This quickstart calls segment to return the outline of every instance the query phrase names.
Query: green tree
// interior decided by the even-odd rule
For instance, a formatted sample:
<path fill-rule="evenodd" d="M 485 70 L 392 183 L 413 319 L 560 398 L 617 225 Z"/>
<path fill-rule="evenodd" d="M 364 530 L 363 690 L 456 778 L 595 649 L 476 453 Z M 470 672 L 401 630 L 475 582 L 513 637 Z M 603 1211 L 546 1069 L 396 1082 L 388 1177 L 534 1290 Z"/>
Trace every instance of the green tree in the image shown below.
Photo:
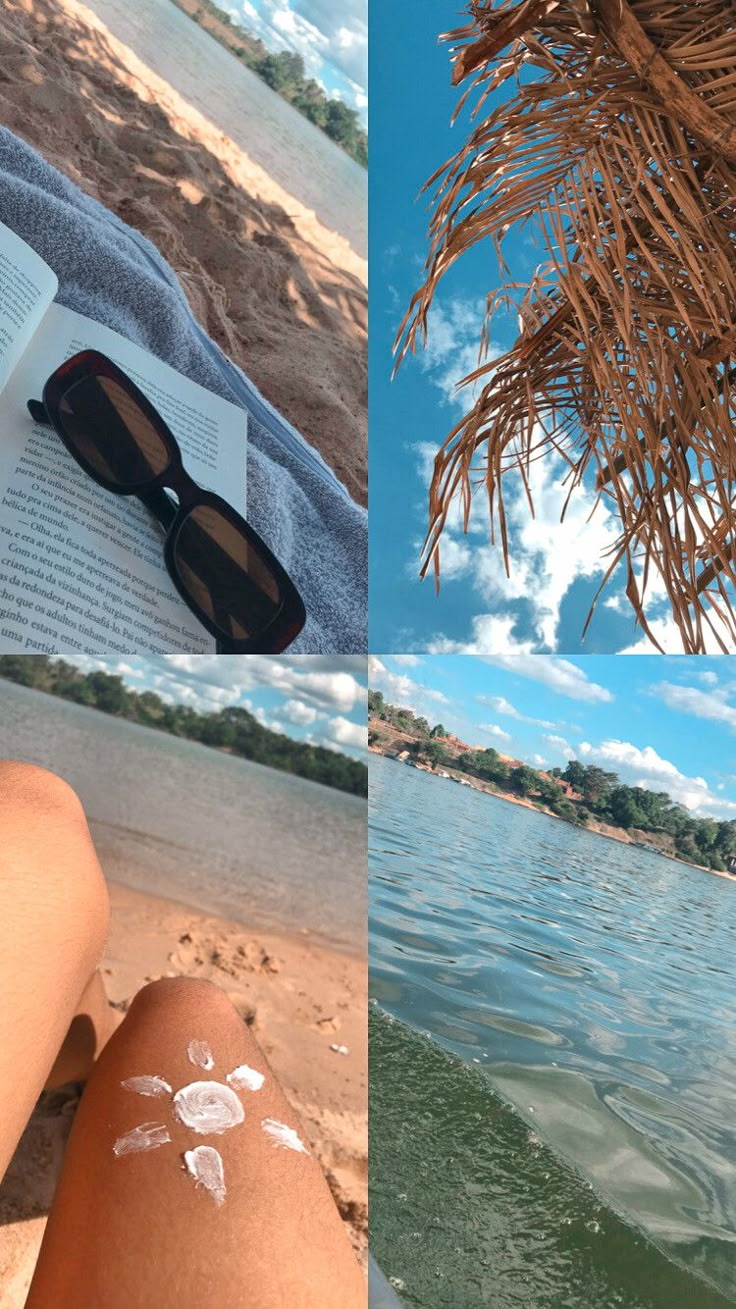
<path fill-rule="evenodd" d="M 348 150 L 354 149 L 358 139 L 359 125 L 357 113 L 338 99 L 329 99 L 327 103 L 326 112 L 325 133 Z"/>
<path fill-rule="evenodd" d="M 367 795 L 367 770 L 364 764 L 336 751 L 298 741 L 263 727 L 248 710 L 239 706 L 231 706 L 216 712 L 202 714 L 185 705 L 166 704 L 153 692 L 136 693 L 127 689 L 120 677 L 99 671 L 84 673 L 77 667 L 62 660 L 51 660 L 44 656 L 25 657 L 20 665 L 14 656 L 0 656 L 0 676 L 126 718 L 153 728 L 231 751 L 246 758 L 358 795 Z"/>
<path fill-rule="evenodd" d="M 563 792 L 559 785 L 550 777 L 542 773 L 536 773 L 536 789 L 541 799 L 547 804 L 554 805 L 564 797 Z"/>
<path fill-rule="evenodd" d="M 130 703 L 130 695 L 124 685 L 122 677 L 105 673 L 101 671 L 96 671 L 88 674 L 87 683 L 93 694 L 96 707 L 107 713 L 117 715 L 124 715 Z"/>
<path fill-rule="evenodd" d="M 384 717 L 385 709 L 384 695 L 380 692 L 369 688 L 368 695 L 368 711 L 370 716 L 380 718 Z"/>
<path fill-rule="evenodd" d="M 589 765 L 585 770 L 584 782 L 581 792 L 585 801 L 590 805 L 596 807 L 605 802 L 606 798 L 617 783 L 618 779 L 615 773 L 605 771 L 594 765 Z"/>
<path fill-rule="evenodd" d="M 558 769 L 557 774 L 571 786 L 573 790 L 582 793 L 586 772 L 585 765 L 572 758 L 568 763 L 564 771 L 560 774 Z"/>
<path fill-rule="evenodd" d="M 576 805 L 568 800 L 562 795 L 556 803 L 555 810 L 556 814 L 567 821 L 574 822 L 578 822 L 578 809 Z"/>
<path fill-rule="evenodd" d="M 615 824 L 624 828 L 641 827 L 646 820 L 644 815 L 637 803 L 636 796 L 631 788 L 624 786 L 619 786 L 612 791 L 608 799 L 608 810 L 612 820 Z"/>
<path fill-rule="evenodd" d="M 523 796 L 529 796 L 539 790 L 539 775 L 535 770 L 524 764 L 522 764 L 511 771 L 510 783 L 514 791 Z"/>
<path fill-rule="evenodd" d="M 327 103 L 324 91 L 314 79 L 308 79 L 300 86 L 296 88 L 292 97 L 292 103 L 307 117 L 320 128 L 324 128 L 327 121 Z"/>
<path fill-rule="evenodd" d="M 432 766 L 436 767 L 446 761 L 446 751 L 437 741 L 429 740 L 421 746 L 425 756 Z"/>

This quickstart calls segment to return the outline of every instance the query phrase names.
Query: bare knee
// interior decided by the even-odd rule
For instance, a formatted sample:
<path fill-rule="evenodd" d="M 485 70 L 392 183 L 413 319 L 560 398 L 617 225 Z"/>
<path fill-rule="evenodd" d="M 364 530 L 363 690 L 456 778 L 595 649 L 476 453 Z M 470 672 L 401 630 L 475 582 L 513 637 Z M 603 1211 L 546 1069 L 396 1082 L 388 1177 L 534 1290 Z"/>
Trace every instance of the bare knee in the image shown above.
<path fill-rule="evenodd" d="M 139 1016 L 150 1015 L 154 1017 L 197 1019 L 216 1018 L 220 1021 L 231 1019 L 242 1027 L 242 1020 L 226 994 L 215 984 L 205 979 L 188 977 L 160 978 L 145 986 L 135 995 L 129 1014 Z"/>
<path fill-rule="evenodd" d="M 0 760 L 0 800 L 3 810 L 11 810 L 20 817 L 24 816 L 29 819 L 52 815 L 63 817 L 73 823 L 85 818 L 82 804 L 74 789 L 60 776 L 42 767 L 15 760 Z"/>
<path fill-rule="evenodd" d="M 109 902 L 105 882 L 89 833 L 82 803 L 75 791 L 63 778 L 41 767 L 14 760 L 0 760 L 0 865 L 9 879 L 12 875 L 18 883 L 18 897 L 31 913 L 58 918 L 74 925 L 74 935 L 85 939 L 92 956 L 98 956 L 104 946 L 109 927 Z"/>

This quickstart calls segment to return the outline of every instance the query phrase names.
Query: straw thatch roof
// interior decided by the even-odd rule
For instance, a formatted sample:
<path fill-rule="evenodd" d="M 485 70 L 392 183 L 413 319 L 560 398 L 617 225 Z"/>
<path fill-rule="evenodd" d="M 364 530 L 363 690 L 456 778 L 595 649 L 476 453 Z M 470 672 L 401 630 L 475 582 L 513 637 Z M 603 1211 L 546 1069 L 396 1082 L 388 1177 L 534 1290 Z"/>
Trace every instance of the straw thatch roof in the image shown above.
<path fill-rule="evenodd" d="M 471 493 L 485 486 L 494 536 L 509 562 L 503 485 L 510 470 L 527 480 L 530 461 L 556 449 L 568 468 L 560 505 L 594 480 L 620 528 L 616 547 L 603 562 L 606 580 L 623 565 L 629 601 L 645 631 L 646 588 L 665 588 L 685 652 L 736 648 L 736 527 L 733 510 L 736 470 L 736 4 L 729 0 L 674 3 L 667 0 L 472 0 L 469 24 L 443 38 L 451 43 L 455 81 L 475 105 L 471 131 L 461 150 L 431 178 L 432 205 L 426 281 L 413 300 L 399 335 L 399 357 L 426 339 L 427 314 L 439 281 L 451 265 L 482 240 L 494 243 L 504 283 L 489 294 L 478 369 L 465 382 L 474 387 L 467 414 L 449 435 L 434 463 L 424 570 L 432 563 L 439 577 L 440 539 L 451 502 L 459 497 L 467 527 Z M 523 291 L 510 281 L 501 250 L 503 236 L 531 219 L 537 230 L 544 260 Z M 493 314 L 511 300 L 519 309 L 519 336 L 500 360 L 485 356 Z M 503 103 L 488 104 L 488 94 L 503 85 Z"/>

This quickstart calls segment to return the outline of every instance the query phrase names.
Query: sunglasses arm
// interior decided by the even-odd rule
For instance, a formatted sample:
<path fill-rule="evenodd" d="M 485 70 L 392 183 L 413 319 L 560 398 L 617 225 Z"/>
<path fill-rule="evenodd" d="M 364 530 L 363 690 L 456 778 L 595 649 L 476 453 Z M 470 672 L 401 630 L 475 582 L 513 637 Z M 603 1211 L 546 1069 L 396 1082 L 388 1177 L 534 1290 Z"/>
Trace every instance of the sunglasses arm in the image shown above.
<path fill-rule="evenodd" d="M 35 423 L 47 426 L 53 426 L 44 405 L 41 401 L 31 399 L 27 403 L 28 410 Z"/>

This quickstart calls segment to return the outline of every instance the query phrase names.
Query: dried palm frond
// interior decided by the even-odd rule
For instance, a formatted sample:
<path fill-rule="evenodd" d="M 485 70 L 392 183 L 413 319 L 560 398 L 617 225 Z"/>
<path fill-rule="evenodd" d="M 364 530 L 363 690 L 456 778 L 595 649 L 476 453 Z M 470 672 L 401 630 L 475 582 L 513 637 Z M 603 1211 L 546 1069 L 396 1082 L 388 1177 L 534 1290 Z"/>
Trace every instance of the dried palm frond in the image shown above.
<path fill-rule="evenodd" d="M 519 303 L 510 280 L 489 295 L 478 368 L 465 380 L 477 398 L 437 453 L 431 489 L 423 574 L 432 563 L 439 578 L 440 540 L 452 502 L 459 498 L 467 530 L 473 488 L 485 484 L 493 535 L 498 528 L 508 573 L 510 567 L 503 482 L 512 469 L 528 484 L 530 461 L 554 450 L 567 464 L 566 499 L 594 478 L 619 527 L 616 547 L 602 565 L 605 583 L 623 566 L 633 613 L 653 641 L 644 612 L 646 586 L 660 578 L 687 653 L 703 652 L 707 639 L 723 650 L 736 649 L 736 525 L 733 506 L 736 483 L 736 5 L 730 0 L 522 0 L 471 0 L 469 25 L 443 37 L 452 44 L 454 81 L 478 96 L 469 137 L 458 153 L 434 175 L 426 281 L 412 301 L 396 341 L 400 359 L 427 338 L 427 315 L 439 281 L 453 264 L 481 241 L 492 241 L 504 279 L 503 236 L 532 220 L 544 250 L 544 261 Z M 494 314 L 510 297 L 519 308 L 520 333 L 512 348 L 491 362 L 485 353 Z M 487 109 L 489 93 L 505 85 L 505 100 Z"/>

